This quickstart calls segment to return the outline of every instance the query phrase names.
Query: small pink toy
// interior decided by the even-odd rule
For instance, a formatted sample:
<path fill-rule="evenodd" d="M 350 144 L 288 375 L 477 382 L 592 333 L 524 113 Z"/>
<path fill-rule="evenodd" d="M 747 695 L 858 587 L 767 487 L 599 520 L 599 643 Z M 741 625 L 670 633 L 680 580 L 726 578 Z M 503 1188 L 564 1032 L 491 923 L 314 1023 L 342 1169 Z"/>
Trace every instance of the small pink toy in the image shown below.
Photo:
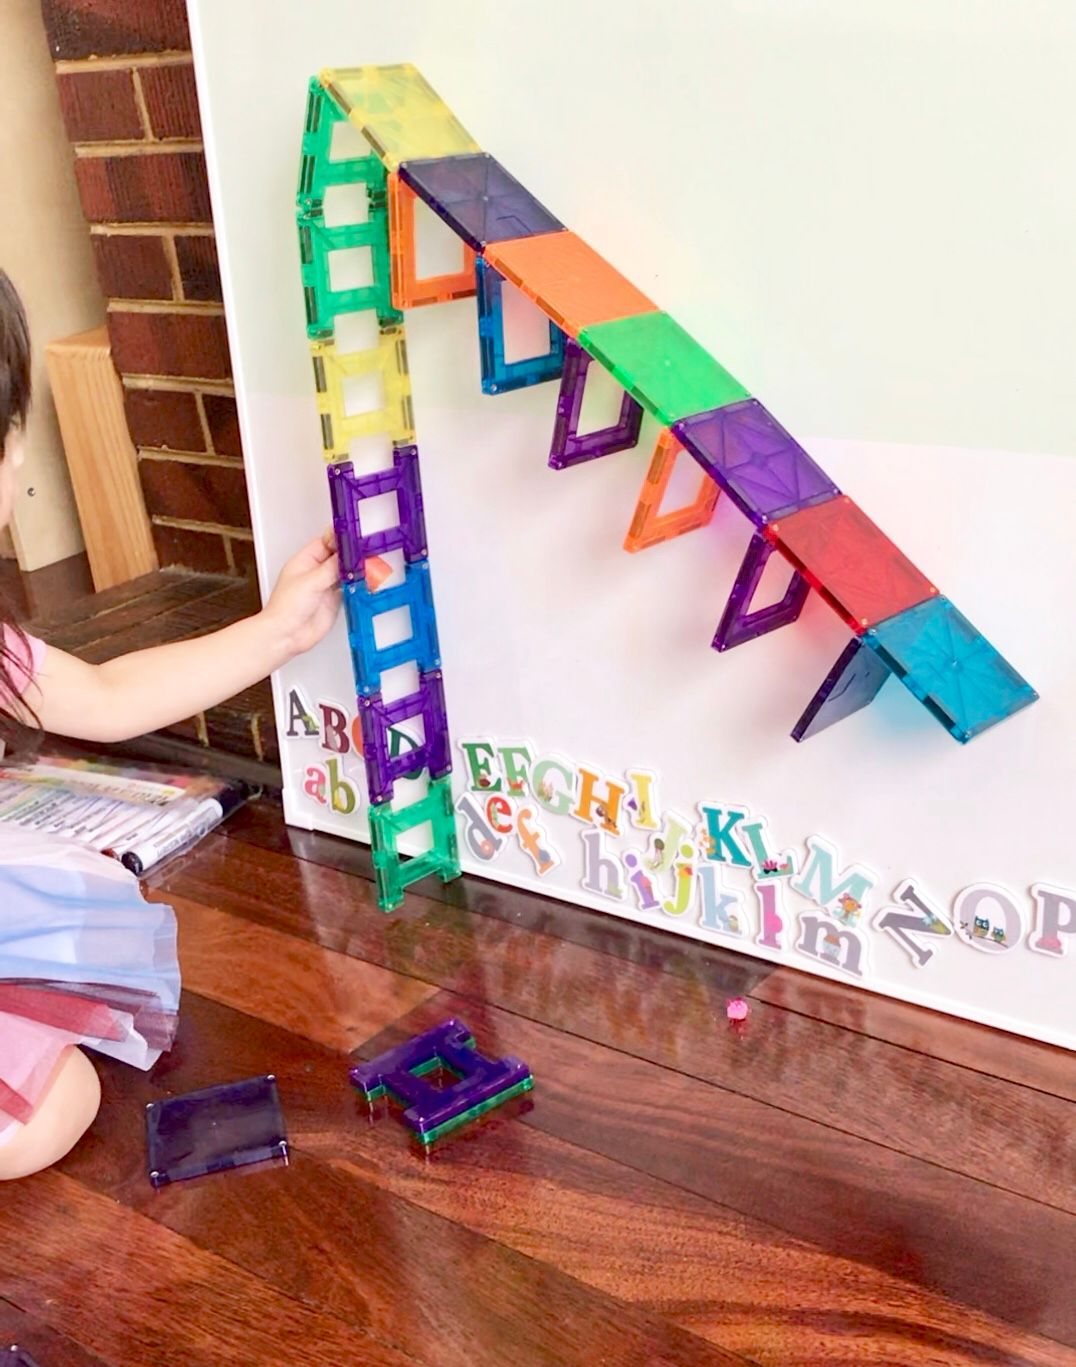
<path fill-rule="evenodd" d="M 726 1016 L 731 1021 L 737 1022 L 745 1020 L 748 1016 L 749 1008 L 747 1002 L 742 998 L 736 998 L 728 1001 L 726 1008 Z"/>

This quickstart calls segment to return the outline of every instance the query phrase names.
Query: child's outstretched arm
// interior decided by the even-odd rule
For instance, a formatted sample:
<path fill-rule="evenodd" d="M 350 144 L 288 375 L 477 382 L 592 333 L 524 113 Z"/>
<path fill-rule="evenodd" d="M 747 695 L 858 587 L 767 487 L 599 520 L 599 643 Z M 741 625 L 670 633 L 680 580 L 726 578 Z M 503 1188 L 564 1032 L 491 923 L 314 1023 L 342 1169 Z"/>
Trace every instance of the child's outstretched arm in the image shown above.
<path fill-rule="evenodd" d="M 194 715 L 245 689 L 322 639 L 334 622 L 340 603 L 337 556 L 323 538 L 304 546 L 284 567 L 268 602 L 259 613 L 207 636 L 135 652 L 95 666 L 53 648 L 47 650 L 41 669 L 25 698 L 46 731 L 79 739 L 114 742 L 138 736 Z"/>

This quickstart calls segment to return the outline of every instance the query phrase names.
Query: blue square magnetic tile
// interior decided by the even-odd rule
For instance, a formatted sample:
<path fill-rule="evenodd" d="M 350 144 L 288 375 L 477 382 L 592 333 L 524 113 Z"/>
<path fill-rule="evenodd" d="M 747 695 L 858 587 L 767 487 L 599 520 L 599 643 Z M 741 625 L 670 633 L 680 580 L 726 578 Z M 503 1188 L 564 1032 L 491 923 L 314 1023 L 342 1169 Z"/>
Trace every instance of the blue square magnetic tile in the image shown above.
<path fill-rule="evenodd" d="M 872 626 L 863 637 L 911 692 L 940 720 L 957 740 L 964 742 L 1035 701 L 1039 694 L 946 598 L 938 597 L 924 601 Z"/>

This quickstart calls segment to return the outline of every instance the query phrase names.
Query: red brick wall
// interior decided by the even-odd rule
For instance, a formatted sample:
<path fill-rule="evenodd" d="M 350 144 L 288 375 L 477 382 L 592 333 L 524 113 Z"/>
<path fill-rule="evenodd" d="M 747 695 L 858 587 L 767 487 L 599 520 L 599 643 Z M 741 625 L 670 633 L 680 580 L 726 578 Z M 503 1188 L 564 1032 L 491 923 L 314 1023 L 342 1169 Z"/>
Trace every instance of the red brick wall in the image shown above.
<path fill-rule="evenodd" d="M 109 301 L 109 325 L 114 359 L 123 381 L 128 418 L 161 564 L 242 575 L 254 567 L 249 516 L 184 0 L 42 0 L 42 11 L 56 69 L 61 106 L 74 153 L 82 205 L 90 227 L 101 285 Z"/>

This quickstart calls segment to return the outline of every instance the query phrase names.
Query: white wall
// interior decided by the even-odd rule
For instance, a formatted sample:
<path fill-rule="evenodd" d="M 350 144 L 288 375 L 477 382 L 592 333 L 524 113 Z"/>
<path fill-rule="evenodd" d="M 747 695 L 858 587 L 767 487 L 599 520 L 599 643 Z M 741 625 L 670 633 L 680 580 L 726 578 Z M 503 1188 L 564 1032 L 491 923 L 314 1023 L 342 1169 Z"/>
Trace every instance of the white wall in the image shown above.
<path fill-rule="evenodd" d="M 477 138 L 563 219 L 690 328 L 811 447 L 831 473 L 1042 692 L 1040 704 L 961 748 L 894 682 L 873 707 L 801 747 L 787 733 L 848 635 L 816 597 L 796 626 L 719 657 L 708 646 L 748 534 L 725 499 L 709 529 L 631 558 L 620 550 L 649 454 L 637 451 L 557 474 L 545 468 L 556 388 L 481 399 L 471 302 L 409 314 L 409 347 L 450 718 L 455 737 L 520 738 L 615 773 L 635 764 L 659 771 L 663 805 L 690 813 L 698 801 L 741 802 L 766 815 L 781 846 L 818 832 L 879 875 L 881 902 L 912 873 L 946 906 L 970 882 L 998 881 L 1029 905 L 1027 887 L 1038 878 L 1076 888 L 1068 820 L 1075 760 L 1076 637 L 1058 630 L 1058 599 L 1076 567 L 1068 514 L 1076 494 L 1076 429 L 1068 371 L 1076 291 L 1071 268 L 1076 122 L 1061 117 L 1076 20 L 1063 0 L 1014 7 L 959 0 L 893 5 L 856 1 L 640 4 L 443 5 L 424 0 L 392 10 L 328 0 L 305 5 L 190 0 L 262 581 L 268 582 L 299 536 L 324 526 L 327 504 L 298 285 L 292 206 L 306 78 L 322 66 L 413 60 Z M 873 987 L 1072 1043 L 1073 956 L 1053 962 L 1019 947 L 993 958 L 952 942 L 923 976 L 883 937 L 874 944 Z M 342 631 L 277 678 L 278 706 L 291 686 L 346 706 L 353 692 Z M 320 757 L 316 740 L 285 744 L 293 818 L 360 835 L 365 820 L 328 818 L 300 795 L 304 769 Z M 603 903 L 578 891 L 579 833 L 567 823 L 553 837 L 572 856 L 541 886 L 578 902 Z M 533 883 L 522 854 L 482 872 Z"/>

